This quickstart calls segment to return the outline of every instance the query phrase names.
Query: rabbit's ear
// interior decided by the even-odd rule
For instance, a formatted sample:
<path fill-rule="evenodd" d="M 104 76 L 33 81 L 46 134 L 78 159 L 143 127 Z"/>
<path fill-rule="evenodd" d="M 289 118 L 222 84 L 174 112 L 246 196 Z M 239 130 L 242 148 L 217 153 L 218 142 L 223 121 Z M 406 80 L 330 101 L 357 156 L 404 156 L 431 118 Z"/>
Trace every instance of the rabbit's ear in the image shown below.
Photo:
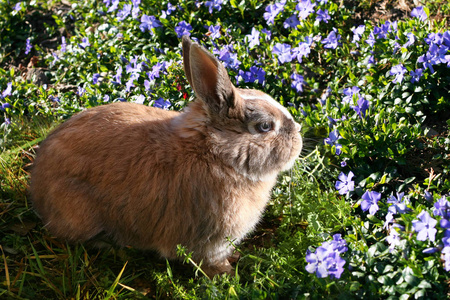
<path fill-rule="evenodd" d="M 236 108 L 238 99 L 235 96 L 235 89 L 229 78 L 226 70 L 222 64 L 209 52 L 198 44 L 192 42 L 187 38 L 183 38 L 183 50 L 184 66 L 186 75 L 198 98 L 204 102 L 213 113 L 220 114 L 227 113 L 231 109 Z"/>
<path fill-rule="evenodd" d="M 190 54 L 190 48 L 192 44 L 192 42 L 188 36 L 184 35 L 182 38 L 182 46 L 184 69 L 186 77 L 190 85 L 193 86 L 192 81 L 190 65 L 190 58 L 189 60 Z"/>

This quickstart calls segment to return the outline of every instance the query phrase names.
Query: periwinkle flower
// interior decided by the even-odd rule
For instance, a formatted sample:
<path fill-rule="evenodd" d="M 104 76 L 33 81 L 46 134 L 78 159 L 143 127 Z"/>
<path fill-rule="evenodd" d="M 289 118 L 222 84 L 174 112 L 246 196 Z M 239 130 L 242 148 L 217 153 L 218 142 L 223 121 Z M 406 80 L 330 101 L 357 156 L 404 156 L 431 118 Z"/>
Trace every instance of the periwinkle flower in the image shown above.
<path fill-rule="evenodd" d="M 3 99 L 7 97 L 7 96 L 11 96 L 12 90 L 12 82 L 8 82 L 7 85 L 6 89 L 2 92 L 1 97 Z"/>
<path fill-rule="evenodd" d="M 324 45 L 324 48 L 331 49 L 335 49 L 337 48 L 339 43 L 338 43 L 341 37 L 338 33 L 338 32 L 334 27 L 333 29 L 328 35 L 325 39 L 322 40 L 322 44 Z"/>
<path fill-rule="evenodd" d="M 326 23 L 328 23 L 328 19 L 329 21 L 331 18 L 328 13 L 328 10 L 325 9 L 324 11 L 321 9 L 320 9 L 317 11 L 317 15 L 316 20 L 320 22 L 322 21 Z"/>
<path fill-rule="evenodd" d="M 373 49 L 374 44 L 375 46 L 376 40 L 373 30 L 372 32 L 370 32 L 368 39 L 365 40 L 365 42 L 371 46 Z"/>
<path fill-rule="evenodd" d="M 292 61 L 291 46 L 287 44 L 277 43 L 273 48 L 273 54 L 276 54 L 280 63 L 281 64 Z"/>
<path fill-rule="evenodd" d="M 355 176 L 351 170 L 346 176 L 343 172 L 340 173 L 338 177 L 338 181 L 335 183 L 335 187 L 338 191 L 340 195 L 343 195 L 348 193 L 349 192 L 354 190 L 354 181 L 351 179 Z"/>
<path fill-rule="evenodd" d="M 82 87 L 79 86 L 77 90 L 78 97 L 79 96 L 81 97 L 85 94 L 86 90 L 86 89 Z"/>
<path fill-rule="evenodd" d="M 409 211 L 411 209 L 408 209 L 405 202 L 407 201 L 406 196 L 404 199 L 404 193 L 397 193 L 396 196 L 391 195 L 387 200 L 387 203 L 391 204 L 388 209 L 389 212 L 393 214 L 397 214 L 398 213 L 403 214 Z"/>
<path fill-rule="evenodd" d="M 151 29 L 155 28 L 160 27 L 162 26 L 161 22 L 154 16 L 149 16 L 145 14 L 141 16 L 141 23 L 139 26 L 142 32 L 149 31 L 153 34 L 152 30 Z"/>
<path fill-rule="evenodd" d="M 343 94 L 345 95 L 342 100 L 343 103 L 353 103 L 353 97 L 356 96 L 356 99 L 359 99 L 360 95 L 359 94 L 360 88 L 356 86 L 354 86 L 350 88 L 344 88 L 343 90 Z"/>
<path fill-rule="evenodd" d="M 408 41 L 402 46 L 405 48 L 406 48 L 414 44 L 415 40 L 415 36 L 412 32 L 406 34 L 408 38 Z"/>
<path fill-rule="evenodd" d="M 381 198 L 381 194 L 375 191 L 366 191 L 362 196 L 361 209 L 364 211 L 369 211 L 369 214 L 373 215 L 377 212 L 379 208 L 378 203 Z"/>
<path fill-rule="evenodd" d="M 280 12 L 284 10 L 284 5 L 286 4 L 286 0 L 283 0 L 278 3 L 275 3 L 271 5 L 268 5 L 265 10 L 266 11 L 263 16 L 267 23 L 268 24 L 273 24 L 276 17 Z"/>
<path fill-rule="evenodd" d="M 241 62 L 237 58 L 237 53 L 232 53 L 232 47 L 231 45 L 228 47 L 226 47 L 220 50 L 214 50 L 213 52 L 217 55 L 218 55 L 219 60 L 222 61 L 226 69 L 227 68 L 236 69 L 240 66 Z"/>
<path fill-rule="evenodd" d="M 433 201 L 434 199 L 433 195 L 427 190 L 425 190 L 424 195 L 425 200 L 427 200 L 429 202 Z"/>
<path fill-rule="evenodd" d="M 302 20 L 306 19 L 310 14 L 314 12 L 314 8 L 316 4 L 311 2 L 310 0 L 302 0 L 297 4 L 296 9 L 299 13 L 299 18 Z"/>
<path fill-rule="evenodd" d="M 391 82 L 396 83 L 401 83 L 403 80 L 404 76 L 407 71 L 407 69 L 401 64 L 397 64 L 399 65 L 396 65 L 391 68 L 390 75 L 395 75 L 395 77 L 393 81 Z"/>
<path fill-rule="evenodd" d="M 85 49 L 87 47 L 91 46 L 87 37 L 83 37 L 82 40 L 81 44 L 79 44 L 79 47 L 83 49 Z"/>
<path fill-rule="evenodd" d="M 61 51 L 62 53 L 66 52 L 66 48 L 67 44 L 66 43 L 66 39 L 63 35 L 61 38 L 62 42 L 61 43 Z"/>
<path fill-rule="evenodd" d="M 445 198 L 447 197 L 443 196 L 434 203 L 434 205 L 433 214 L 436 216 L 440 216 L 444 218 L 450 218 L 450 202 Z"/>
<path fill-rule="evenodd" d="M 419 68 L 414 71 L 410 71 L 411 80 L 410 78 L 411 83 L 415 83 L 420 81 L 420 79 L 423 75 L 423 70 Z"/>
<path fill-rule="evenodd" d="M 205 4 L 209 9 L 209 13 L 212 14 L 213 10 L 214 9 L 220 11 L 222 7 L 221 6 L 223 2 L 223 0 L 213 0 L 211 1 L 206 1 Z"/>
<path fill-rule="evenodd" d="M 118 9 L 118 6 L 120 2 L 120 0 L 112 0 L 111 6 L 108 5 L 107 4 L 107 8 L 109 6 L 108 11 L 107 9 L 107 13 L 113 12 L 114 11 Z"/>
<path fill-rule="evenodd" d="M 337 142 L 341 137 L 338 131 L 339 130 L 334 130 L 330 132 L 329 137 L 324 139 L 324 143 L 329 145 L 331 146 L 335 146 L 336 151 L 336 155 L 340 155 L 341 153 L 342 145 L 337 143 Z"/>
<path fill-rule="evenodd" d="M 132 5 L 130 4 L 124 4 L 123 8 L 117 13 L 117 17 L 118 21 L 122 22 L 123 21 L 131 14 L 132 10 Z"/>
<path fill-rule="evenodd" d="M 291 87 L 297 91 L 299 93 L 303 92 L 303 85 L 305 84 L 303 76 L 295 73 L 294 72 L 291 76 L 291 80 L 292 78 L 293 80 L 291 84 Z"/>
<path fill-rule="evenodd" d="M 295 58 L 296 56 L 299 63 L 301 63 L 303 57 L 308 57 L 308 54 L 309 56 L 311 50 L 310 48 L 310 44 L 309 44 L 306 42 L 300 42 L 298 47 L 293 48 L 292 50 L 292 54 Z"/>
<path fill-rule="evenodd" d="M 33 47 L 33 45 L 31 43 L 30 38 L 27 38 L 26 41 L 26 46 L 25 53 L 26 55 L 30 53 Z"/>
<path fill-rule="evenodd" d="M 295 14 L 286 19 L 284 23 L 283 22 L 283 27 L 286 28 L 296 28 L 299 24 L 300 26 L 300 22 L 297 16 Z"/>
<path fill-rule="evenodd" d="M 399 232 L 392 226 L 389 232 L 389 236 L 386 237 L 386 240 L 389 244 L 389 250 L 391 253 L 394 249 L 396 245 L 397 247 L 400 243 L 400 239 L 401 240 Z"/>
<path fill-rule="evenodd" d="M 146 98 L 145 96 L 141 94 L 140 96 L 139 94 L 138 98 L 137 96 L 134 102 L 138 104 L 143 104 Z"/>
<path fill-rule="evenodd" d="M 307 267 L 306 265 L 306 270 L 310 273 L 316 273 L 317 278 L 324 278 L 328 276 L 328 273 L 326 259 L 328 258 L 329 250 L 323 247 L 318 247 L 315 252 L 316 253 L 311 252 L 308 250 L 305 258 L 308 263 Z"/>
<path fill-rule="evenodd" d="M 413 220 L 412 223 L 414 230 L 418 233 L 417 236 L 417 240 L 422 241 L 424 241 L 428 239 L 433 242 L 435 241 L 435 236 L 437 232 L 435 228 L 437 221 L 430 216 L 428 212 L 424 211 L 423 211 L 416 217 L 420 220 Z"/>
<path fill-rule="evenodd" d="M 13 7 L 14 11 L 18 12 L 22 10 L 22 2 L 17 2 L 14 7 L 14 9 Z"/>
<path fill-rule="evenodd" d="M 101 75 L 99 73 L 95 73 L 94 75 L 93 73 L 93 84 L 97 84 L 98 83 L 100 78 L 101 78 Z"/>
<path fill-rule="evenodd" d="M 153 106 L 156 107 L 164 109 L 168 109 L 171 105 L 170 101 L 166 100 L 164 100 L 164 99 L 160 97 L 161 98 L 159 98 L 154 102 Z"/>
<path fill-rule="evenodd" d="M 190 31 L 192 31 L 193 27 L 188 23 L 186 21 L 182 21 L 178 23 L 178 24 L 175 28 L 175 32 L 177 33 L 177 37 L 180 38 L 185 35 L 190 36 Z"/>
<path fill-rule="evenodd" d="M 411 16 L 414 17 L 418 18 L 422 22 L 426 20 L 428 17 L 423 7 L 421 6 L 414 8 L 411 12 Z"/>
<path fill-rule="evenodd" d="M 216 26 L 212 25 L 208 27 L 208 30 L 210 34 L 209 37 L 214 40 L 215 39 L 217 39 L 221 37 L 221 31 L 220 33 L 221 27 L 222 26 L 218 25 Z"/>
<path fill-rule="evenodd" d="M 256 46 L 261 44 L 260 43 L 259 39 L 260 37 L 260 32 L 256 29 L 253 27 L 251 32 L 252 33 L 248 35 L 247 34 L 245 38 L 248 43 L 249 48 L 252 49 Z"/>

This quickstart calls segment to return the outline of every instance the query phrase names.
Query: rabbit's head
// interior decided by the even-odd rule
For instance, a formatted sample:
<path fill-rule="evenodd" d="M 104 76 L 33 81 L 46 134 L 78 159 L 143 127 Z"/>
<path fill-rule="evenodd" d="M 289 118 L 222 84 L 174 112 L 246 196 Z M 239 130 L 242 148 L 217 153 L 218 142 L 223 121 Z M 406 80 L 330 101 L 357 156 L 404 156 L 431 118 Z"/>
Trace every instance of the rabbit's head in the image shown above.
<path fill-rule="evenodd" d="M 254 181 L 264 180 L 275 177 L 279 172 L 291 168 L 302 148 L 302 139 L 299 133 L 301 127 L 294 120 L 285 107 L 280 104 L 266 93 L 257 90 L 236 88 L 231 82 L 223 65 L 208 51 L 185 36 L 183 40 L 183 49 L 184 67 L 187 79 L 193 88 L 197 97 L 195 101 L 188 106 L 187 113 L 174 120 L 175 124 L 179 127 L 180 136 L 186 138 L 195 135 L 201 135 L 209 141 L 209 149 L 227 165 L 233 168 L 237 172 Z"/>

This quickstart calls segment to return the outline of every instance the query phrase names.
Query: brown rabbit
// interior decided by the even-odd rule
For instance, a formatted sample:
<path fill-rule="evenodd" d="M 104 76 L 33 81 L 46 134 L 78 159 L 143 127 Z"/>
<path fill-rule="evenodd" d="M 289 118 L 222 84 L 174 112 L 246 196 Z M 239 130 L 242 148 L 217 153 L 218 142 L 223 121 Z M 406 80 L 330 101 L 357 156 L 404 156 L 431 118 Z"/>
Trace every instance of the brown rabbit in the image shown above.
<path fill-rule="evenodd" d="M 226 272 L 230 273 L 232 269 L 227 259 L 233 250 L 226 238 L 238 243 L 258 222 L 267 202 L 279 172 L 290 168 L 301 151 L 302 139 L 299 133 L 300 127 L 283 106 L 261 91 L 235 88 L 222 65 L 210 52 L 183 36 L 183 56 L 185 73 L 198 98 L 181 113 L 130 103 L 115 103 L 86 110 L 76 115 L 53 131 L 41 145 L 32 170 L 30 193 L 35 208 L 50 232 L 58 237 L 75 242 L 87 241 L 103 232 L 120 245 L 130 245 L 137 248 L 157 250 L 162 256 L 171 259 L 176 258 L 176 247 L 179 243 L 192 252 L 194 260 L 203 261 L 203 269 L 210 275 Z"/>

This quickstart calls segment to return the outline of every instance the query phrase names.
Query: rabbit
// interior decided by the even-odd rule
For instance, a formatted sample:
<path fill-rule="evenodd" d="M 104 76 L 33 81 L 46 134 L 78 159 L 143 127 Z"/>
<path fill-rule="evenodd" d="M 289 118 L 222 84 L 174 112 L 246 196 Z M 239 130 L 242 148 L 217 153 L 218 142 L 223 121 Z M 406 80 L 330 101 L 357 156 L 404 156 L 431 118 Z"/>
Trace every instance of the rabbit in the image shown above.
<path fill-rule="evenodd" d="M 32 167 L 29 192 L 34 209 L 50 233 L 69 242 L 88 242 L 100 234 L 105 234 L 119 246 L 130 246 L 143 250 L 155 250 L 164 258 L 177 259 L 176 248 L 180 243 L 193 253 L 193 259 L 202 263 L 202 268 L 208 276 L 233 272 L 228 259 L 234 250 L 228 239 L 237 244 L 253 229 L 260 219 L 279 173 L 292 167 L 302 148 L 301 128 L 285 108 L 267 94 L 257 90 L 236 88 L 231 82 L 226 70 L 219 60 L 203 47 L 184 36 L 182 40 L 183 60 L 185 74 L 197 97 L 181 113 L 127 102 L 112 103 L 85 110 L 75 115 L 55 129 L 41 144 Z"/>

